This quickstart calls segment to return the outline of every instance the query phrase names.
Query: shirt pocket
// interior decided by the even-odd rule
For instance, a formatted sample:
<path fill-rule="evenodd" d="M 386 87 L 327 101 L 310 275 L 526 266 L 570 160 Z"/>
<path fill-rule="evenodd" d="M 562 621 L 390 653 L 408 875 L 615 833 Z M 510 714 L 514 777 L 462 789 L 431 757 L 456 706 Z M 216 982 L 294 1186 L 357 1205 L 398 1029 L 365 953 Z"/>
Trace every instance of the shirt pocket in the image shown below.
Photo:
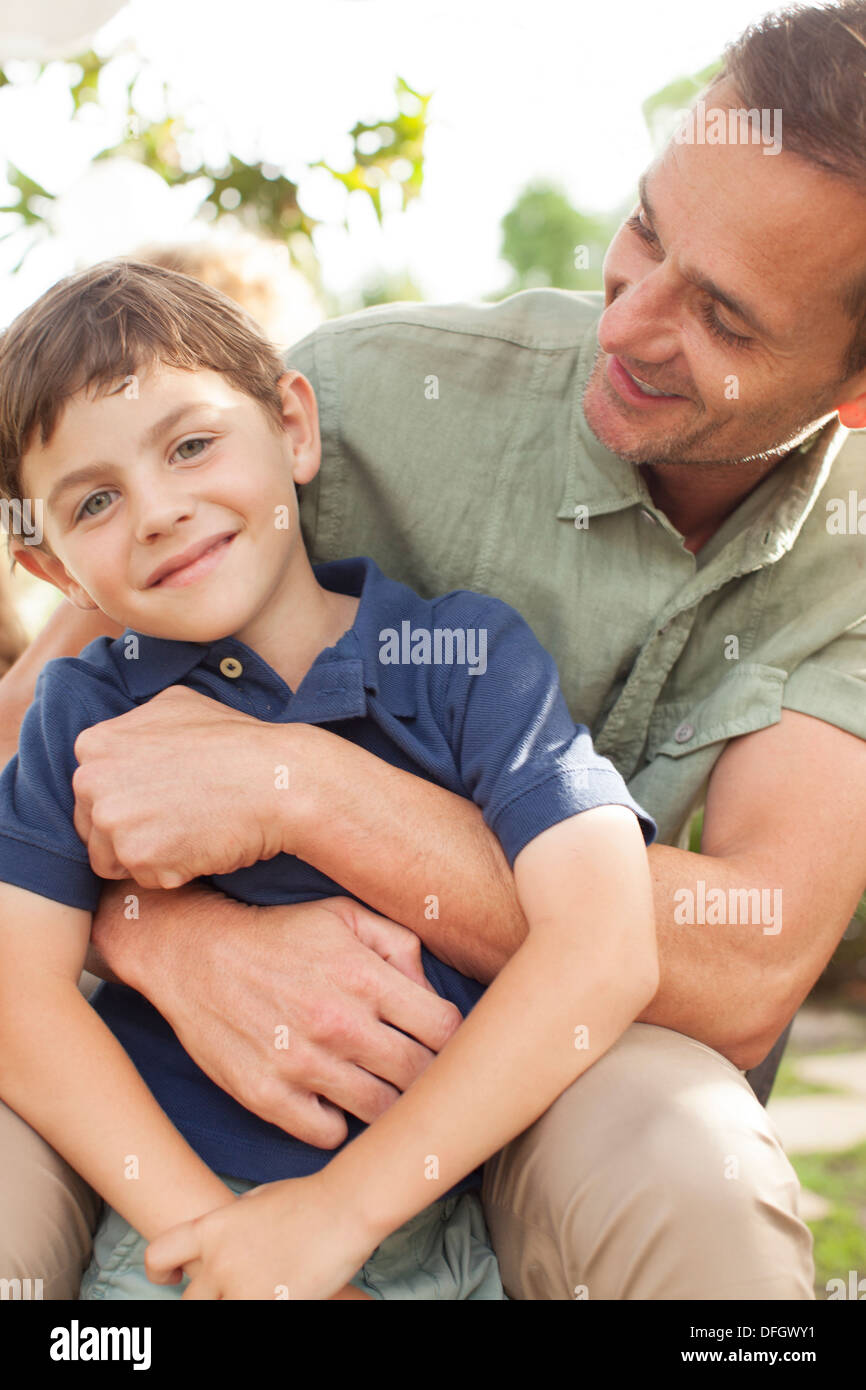
<path fill-rule="evenodd" d="M 716 688 L 702 699 L 659 702 L 649 724 L 646 756 L 649 762 L 659 755 L 679 759 L 715 743 L 728 740 L 777 723 L 781 717 L 783 693 L 788 672 L 780 668 L 754 663 L 741 663 L 724 677 Z"/>

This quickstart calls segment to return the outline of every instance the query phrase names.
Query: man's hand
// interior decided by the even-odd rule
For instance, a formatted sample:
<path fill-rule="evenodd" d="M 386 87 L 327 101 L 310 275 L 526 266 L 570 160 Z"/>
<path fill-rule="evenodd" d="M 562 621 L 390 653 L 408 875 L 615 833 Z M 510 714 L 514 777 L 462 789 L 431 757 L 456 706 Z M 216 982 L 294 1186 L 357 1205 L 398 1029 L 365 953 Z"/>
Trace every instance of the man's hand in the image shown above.
<path fill-rule="evenodd" d="M 115 975 L 147 997 L 169 1022 L 187 1052 L 211 1079 L 241 1104 L 302 1141 L 330 1150 L 342 1143 L 348 1133 L 343 1109 L 370 1123 L 421 1074 L 460 1023 L 460 1011 L 433 991 L 422 973 L 419 939 L 412 932 L 346 898 L 275 907 L 251 907 L 199 886 L 138 893 L 138 922 L 124 918 L 127 884 L 106 885 L 92 928 L 93 947 Z"/>
<path fill-rule="evenodd" d="M 199 876 L 230 872 L 273 857 L 283 849 L 281 817 L 290 795 L 297 798 L 297 790 L 278 789 L 277 763 L 274 730 L 280 730 L 280 754 L 285 757 L 299 726 L 267 724 L 182 686 L 172 686 L 138 708 L 82 731 L 73 748 L 80 765 L 71 781 L 76 799 L 74 826 L 88 850 L 93 871 L 103 878 L 134 878 L 142 888 L 174 888 Z"/>

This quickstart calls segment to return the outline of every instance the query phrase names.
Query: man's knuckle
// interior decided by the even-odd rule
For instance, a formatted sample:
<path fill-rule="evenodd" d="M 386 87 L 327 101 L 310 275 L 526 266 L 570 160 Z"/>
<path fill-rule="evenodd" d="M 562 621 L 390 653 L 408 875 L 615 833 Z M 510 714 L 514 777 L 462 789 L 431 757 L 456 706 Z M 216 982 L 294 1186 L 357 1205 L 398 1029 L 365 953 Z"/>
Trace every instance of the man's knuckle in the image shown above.
<path fill-rule="evenodd" d="M 283 1086 L 270 1074 L 264 1074 L 251 1079 L 246 1086 L 249 1103 L 256 1113 L 263 1117 L 275 1114 L 279 1111 L 285 1098 Z"/>
<path fill-rule="evenodd" d="M 308 1014 L 309 1037 L 315 1042 L 322 1043 L 341 1043 L 348 1040 L 351 1028 L 344 1009 L 340 1002 L 321 995 L 311 1003 Z"/>

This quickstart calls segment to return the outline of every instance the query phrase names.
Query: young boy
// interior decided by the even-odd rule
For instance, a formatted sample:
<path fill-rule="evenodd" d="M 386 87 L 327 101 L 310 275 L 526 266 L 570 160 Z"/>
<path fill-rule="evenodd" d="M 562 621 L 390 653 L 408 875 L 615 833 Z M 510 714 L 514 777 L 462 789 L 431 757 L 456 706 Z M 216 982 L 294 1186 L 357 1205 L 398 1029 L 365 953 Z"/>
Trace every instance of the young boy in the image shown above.
<path fill-rule="evenodd" d="M 191 1277 L 184 1298 L 504 1298 L 480 1205 L 478 1165 L 536 1119 L 634 1021 L 658 988 L 650 879 L 645 850 L 656 828 L 566 709 L 553 662 L 515 611 L 498 600 L 459 590 L 431 602 L 385 578 L 368 558 L 311 566 L 300 537 L 295 487 L 313 478 L 321 460 L 315 397 L 305 377 L 286 369 L 247 315 L 216 291 L 158 266 L 107 261 L 58 283 L 16 320 L 0 341 L 0 490 L 9 500 L 31 498 L 44 507 L 41 548 L 13 539 L 16 558 L 83 608 L 98 608 L 127 630 L 45 666 L 21 731 L 19 751 L 0 775 L 0 1092 L 107 1200 L 82 1296 L 92 1298 L 179 1296 L 181 1272 Z M 417 1081 L 369 1128 L 348 1117 L 349 1141 L 336 1153 L 301 1143 L 238 1105 L 199 1071 L 160 1015 L 134 990 L 107 984 L 88 1005 L 77 988 L 101 883 L 74 823 L 75 741 L 83 729 L 132 709 L 177 684 L 269 723 L 320 723 L 389 761 L 477 801 L 512 864 L 529 937 L 487 990 L 423 951 L 426 979 L 467 1018 Z M 341 887 L 293 855 L 277 836 L 265 861 L 215 863 L 210 883 L 248 903 L 295 902 L 333 896 Z M 257 797 L 276 826 L 292 786 L 252 744 L 245 796 Z M 261 1020 L 276 1046 L 291 1044 L 279 1019 Z"/>

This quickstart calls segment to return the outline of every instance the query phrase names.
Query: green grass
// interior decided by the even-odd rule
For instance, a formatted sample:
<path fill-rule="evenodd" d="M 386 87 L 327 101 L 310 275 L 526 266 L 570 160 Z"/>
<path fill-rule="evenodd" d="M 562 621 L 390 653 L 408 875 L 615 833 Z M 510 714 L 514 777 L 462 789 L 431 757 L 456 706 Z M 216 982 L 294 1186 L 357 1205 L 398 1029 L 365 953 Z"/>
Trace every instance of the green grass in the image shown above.
<path fill-rule="evenodd" d="M 827 1299 L 826 1287 L 828 1279 L 841 1277 L 847 1281 L 849 1269 L 857 1271 L 860 1278 L 866 1276 L 866 1142 L 844 1153 L 821 1155 L 795 1155 L 790 1158 L 803 1186 L 825 1198 L 832 1206 L 826 1218 L 809 1223 L 814 1237 L 815 1279 L 816 1296 L 820 1299 Z"/>
<path fill-rule="evenodd" d="M 789 1057 L 786 1052 L 782 1059 L 774 1083 L 772 1093 L 773 1099 L 782 1098 L 791 1098 L 819 1094 L 841 1094 L 837 1089 L 829 1086 L 801 1079 L 796 1070 L 797 1062 L 796 1057 Z"/>

